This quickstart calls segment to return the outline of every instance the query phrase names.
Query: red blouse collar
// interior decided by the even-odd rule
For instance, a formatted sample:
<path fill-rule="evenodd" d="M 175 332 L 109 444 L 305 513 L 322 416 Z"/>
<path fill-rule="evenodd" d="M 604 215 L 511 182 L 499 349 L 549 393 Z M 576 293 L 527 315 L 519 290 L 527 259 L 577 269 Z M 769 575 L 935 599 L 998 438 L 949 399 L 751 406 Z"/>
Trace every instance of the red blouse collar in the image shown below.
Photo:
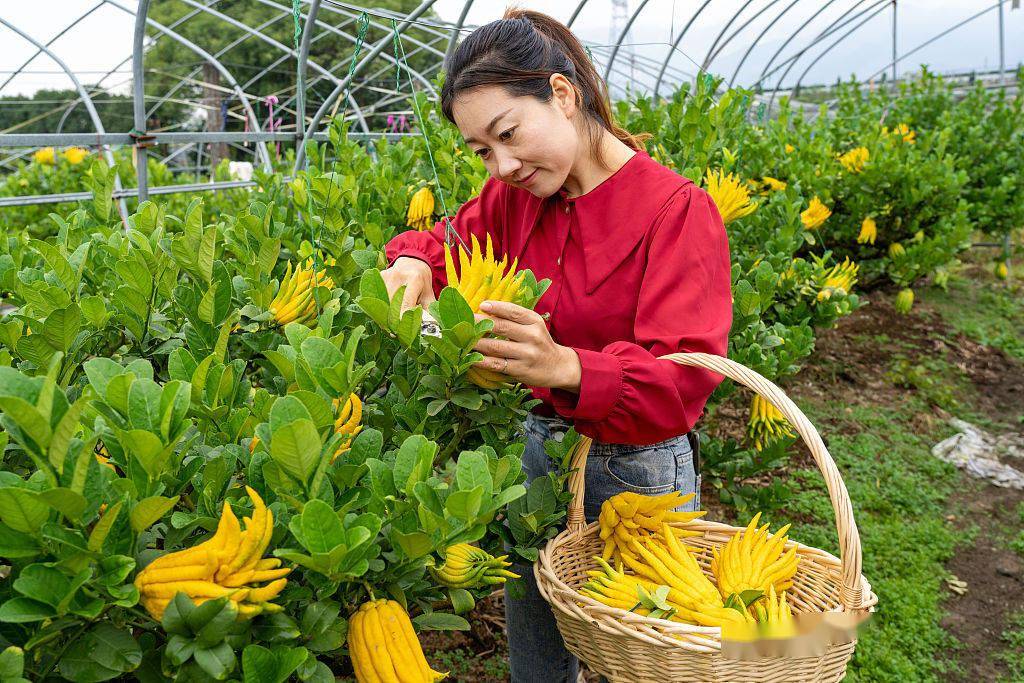
<path fill-rule="evenodd" d="M 622 166 L 585 194 L 576 197 L 570 198 L 567 190 L 563 187 L 558 190 L 556 194 L 563 202 L 571 202 L 588 201 L 600 196 L 609 189 L 628 181 L 631 176 L 635 176 L 637 168 L 643 164 L 638 163 L 640 156 L 650 158 L 646 151 L 637 150 Z"/>

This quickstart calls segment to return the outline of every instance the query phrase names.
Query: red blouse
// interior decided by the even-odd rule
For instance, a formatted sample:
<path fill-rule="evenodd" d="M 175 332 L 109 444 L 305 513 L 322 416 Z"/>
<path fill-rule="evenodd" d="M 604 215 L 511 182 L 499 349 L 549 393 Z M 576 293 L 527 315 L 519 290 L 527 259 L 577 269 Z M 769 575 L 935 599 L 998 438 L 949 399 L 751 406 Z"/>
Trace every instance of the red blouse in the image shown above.
<path fill-rule="evenodd" d="M 496 253 L 519 259 L 519 267 L 531 269 L 538 279 L 550 278 L 552 283 L 535 310 L 550 313 L 548 324 L 553 340 L 577 351 L 582 367 L 580 393 L 532 387 L 533 395 L 544 402 L 536 411 L 549 414 L 552 410 L 574 423 L 577 431 L 603 442 L 646 445 L 688 432 L 699 418 L 710 395 L 723 378 L 716 373 L 656 359 L 660 355 L 683 351 L 725 355 L 732 318 L 730 260 L 727 236 L 719 213 L 707 192 L 639 151 L 609 178 L 584 195 L 569 199 L 564 190 L 544 200 L 491 177 L 478 195 L 461 206 L 452 223 L 468 245 L 470 232 L 481 240 L 490 232 Z M 389 263 L 405 255 L 426 261 L 433 270 L 435 295 L 446 285 L 443 223 L 439 221 L 431 231 L 399 233 L 385 248 Z"/>

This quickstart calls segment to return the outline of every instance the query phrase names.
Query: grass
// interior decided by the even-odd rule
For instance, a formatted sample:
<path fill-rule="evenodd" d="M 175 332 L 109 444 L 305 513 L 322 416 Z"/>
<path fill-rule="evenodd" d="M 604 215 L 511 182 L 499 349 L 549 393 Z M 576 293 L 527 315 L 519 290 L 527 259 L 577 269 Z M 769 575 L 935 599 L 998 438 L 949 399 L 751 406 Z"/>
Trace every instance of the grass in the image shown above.
<path fill-rule="evenodd" d="M 1018 505 L 1017 512 L 1019 523 L 1015 537 L 1011 537 L 1009 544 L 1009 548 L 1024 558 L 1024 502 Z"/>
<path fill-rule="evenodd" d="M 964 540 L 945 518 L 957 476 L 954 468 L 930 456 L 930 445 L 944 434 L 921 434 L 910 424 L 914 413 L 927 407 L 920 397 L 912 395 L 900 406 L 851 407 L 849 411 L 835 403 L 811 405 L 804 408 L 812 422 L 833 433 L 828 443 L 856 506 L 855 513 L 865 556 L 864 573 L 879 598 L 878 611 L 863 629 L 846 681 L 943 681 L 953 665 L 936 654 L 954 649 L 957 641 L 939 625 L 943 615 L 944 580 L 948 573 L 943 566 Z M 782 516 L 798 516 L 808 520 L 795 525 L 795 539 L 838 555 L 834 518 L 820 472 L 804 470 L 793 473 L 798 489 Z"/>
<path fill-rule="evenodd" d="M 1009 619 L 1008 628 L 1003 631 L 1001 638 L 1007 646 L 999 657 L 1007 666 L 1009 670 L 1009 676 L 1003 677 L 996 683 L 1018 683 L 1024 679 L 1024 610 L 1013 615 Z"/>
<path fill-rule="evenodd" d="M 1002 283 L 993 279 L 977 280 L 969 276 L 965 278 L 951 278 L 947 293 L 936 287 L 928 291 L 928 300 L 956 330 L 979 343 L 1002 350 L 1010 356 L 1024 361 L 1024 294 L 1018 281 Z"/>

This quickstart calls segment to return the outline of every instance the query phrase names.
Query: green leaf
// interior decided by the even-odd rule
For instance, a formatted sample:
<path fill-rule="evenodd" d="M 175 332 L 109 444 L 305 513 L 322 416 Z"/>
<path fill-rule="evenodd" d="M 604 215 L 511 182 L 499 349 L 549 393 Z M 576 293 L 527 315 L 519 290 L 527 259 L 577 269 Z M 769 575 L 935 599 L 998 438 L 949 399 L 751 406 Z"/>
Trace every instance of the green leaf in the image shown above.
<path fill-rule="evenodd" d="M 329 341 L 320 337 L 311 336 L 302 342 L 300 350 L 304 358 L 315 372 L 327 368 L 333 367 L 343 362 L 341 351 Z"/>
<path fill-rule="evenodd" d="M 459 490 L 469 490 L 479 486 L 483 489 L 483 498 L 490 498 L 493 487 L 492 477 L 488 465 L 487 456 L 477 451 L 471 451 L 460 454 L 457 464 L 456 475 Z"/>
<path fill-rule="evenodd" d="M 131 527 L 136 533 L 140 533 L 148 528 L 174 507 L 179 499 L 179 495 L 171 498 L 161 496 L 153 496 L 140 500 L 132 509 L 129 516 Z"/>
<path fill-rule="evenodd" d="M 305 648 L 278 646 L 271 650 L 259 645 L 248 645 L 243 652 L 243 682 L 248 683 L 283 683 L 305 662 L 309 654 Z"/>
<path fill-rule="evenodd" d="M 100 397 L 106 397 L 108 386 L 111 380 L 125 372 L 124 368 L 112 359 L 104 357 L 98 357 L 85 362 L 83 368 L 91 385 Z"/>
<path fill-rule="evenodd" d="M 434 547 L 434 543 L 432 539 L 428 534 L 418 531 L 406 534 L 396 530 L 391 531 L 393 537 L 407 557 L 411 559 L 417 559 L 424 556 L 433 551 Z"/>
<path fill-rule="evenodd" d="M 305 504 L 301 517 L 302 541 L 304 547 L 311 553 L 327 553 L 346 541 L 346 535 L 344 527 L 336 512 L 324 501 L 316 499 Z"/>
<path fill-rule="evenodd" d="M 52 270 L 66 290 L 73 293 L 76 288 L 76 279 L 74 269 L 59 248 L 49 243 L 41 240 L 31 240 L 30 245 L 40 254 L 47 265 Z"/>
<path fill-rule="evenodd" d="M 0 521 L 16 531 L 27 533 L 36 533 L 49 516 L 50 508 L 44 501 L 40 500 L 36 492 L 14 487 L 0 488 Z"/>
<path fill-rule="evenodd" d="M 4 523 L 0 523 L 0 558 L 17 559 L 32 557 L 40 553 L 41 549 L 36 542 L 35 534 L 16 531 Z"/>
<path fill-rule="evenodd" d="M 234 603 L 226 599 L 216 614 L 205 623 L 201 628 L 196 631 L 194 643 L 196 647 L 204 649 L 213 647 L 225 640 L 236 620 L 238 615 L 238 610 Z"/>
<path fill-rule="evenodd" d="M 272 432 L 277 430 L 298 420 L 306 420 L 313 421 L 312 415 L 301 400 L 295 396 L 287 395 L 276 399 L 271 408 L 269 421 Z"/>
<path fill-rule="evenodd" d="M 469 630 L 470 626 L 467 620 L 454 614 L 438 612 L 432 612 L 419 615 L 411 620 L 423 630 Z"/>
<path fill-rule="evenodd" d="M 393 469 L 393 479 L 395 486 L 401 490 L 411 490 L 410 486 L 418 481 L 423 481 L 429 476 L 432 466 L 433 456 L 437 449 L 436 444 L 427 440 L 424 436 L 416 434 L 406 438 L 398 451 Z"/>
<path fill-rule="evenodd" d="M 137 459 L 147 474 L 152 478 L 156 478 L 162 473 L 165 464 L 163 455 L 165 448 L 157 436 L 150 432 L 142 429 L 134 429 L 119 432 L 119 441 L 126 450 Z"/>
<path fill-rule="evenodd" d="M 44 603 L 24 597 L 15 597 L 0 605 L 0 622 L 13 623 L 28 623 L 52 618 L 55 614 L 54 608 Z"/>
<path fill-rule="evenodd" d="M 383 437 L 380 431 L 370 428 L 366 428 L 359 433 L 353 441 L 350 451 L 346 455 L 346 461 L 352 464 L 361 464 L 370 458 L 379 458 L 383 445 Z"/>
<path fill-rule="evenodd" d="M 227 642 L 223 642 L 213 648 L 196 650 L 193 655 L 196 662 L 203 670 L 216 680 L 224 680 L 235 668 L 237 659 L 231 646 Z"/>
<path fill-rule="evenodd" d="M 70 304 L 69 306 L 53 311 L 47 318 L 43 326 L 42 334 L 48 343 L 57 350 L 66 353 L 71 347 L 81 327 L 81 312 L 76 304 Z"/>
<path fill-rule="evenodd" d="M 216 227 L 212 226 L 204 232 L 197 257 L 197 263 L 199 271 L 204 283 L 208 286 L 212 283 L 212 279 L 216 242 L 218 231 Z"/>
<path fill-rule="evenodd" d="M 435 317 L 443 328 L 452 328 L 461 322 L 467 322 L 471 324 L 475 322 L 473 311 L 458 291 L 452 287 L 445 287 L 442 291 L 438 301 L 431 305 L 431 310 L 436 312 Z"/>
<path fill-rule="evenodd" d="M 108 509 L 96 524 L 89 536 L 87 544 L 89 550 L 96 552 L 100 552 L 107 537 L 114 524 L 123 505 L 123 501 L 119 501 Z"/>
<path fill-rule="evenodd" d="M 483 487 L 479 486 L 471 490 L 461 490 L 453 492 L 449 495 L 445 502 L 446 510 L 454 517 L 468 523 L 473 521 L 476 517 L 480 510 L 483 498 Z"/>
<path fill-rule="evenodd" d="M 37 410 L 35 406 L 20 398 L 8 396 L 0 397 L 0 408 L 36 445 L 41 451 L 45 453 L 49 445 L 52 434 L 48 419 Z"/>
<path fill-rule="evenodd" d="M 456 613 L 461 614 L 469 612 L 475 607 L 475 601 L 471 593 L 464 589 L 450 589 L 448 592 L 451 603 Z"/>
<path fill-rule="evenodd" d="M 379 300 L 386 302 L 390 302 L 386 286 L 379 271 L 375 269 L 367 269 L 361 276 L 359 287 L 359 291 L 360 297 Z"/>
<path fill-rule="evenodd" d="M 109 680 L 136 669 L 142 661 L 141 647 L 128 631 L 119 629 L 112 624 L 104 622 L 97 625 L 83 637 L 73 642 L 61 658 L 59 665 L 59 672 L 68 679 L 80 683 L 88 683 Z"/>
<path fill-rule="evenodd" d="M 38 493 L 38 498 L 63 515 L 71 522 L 78 522 L 81 515 L 87 506 L 87 501 L 84 496 L 68 488 L 58 487 L 51 489 L 45 490 Z"/>
<path fill-rule="evenodd" d="M 48 451 L 48 460 L 58 473 L 62 473 L 65 460 L 67 456 L 70 441 L 80 428 L 80 416 L 89 401 L 86 397 L 80 397 L 66 411 L 52 433 Z"/>
<path fill-rule="evenodd" d="M 321 457 L 322 444 L 320 436 L 313 422 L 308 419 L 299 419 L 273 431 L 270 447 L 270 456 L 288 475 L 305 484 L 318 465 Z"/>
<path fill-rule="evenodd" d="M 13 645 L 8 647 L 0 653 L 0 681 L 17 681 L 22 678 L 24 671 L 24 653 L 22 648 Z"/>

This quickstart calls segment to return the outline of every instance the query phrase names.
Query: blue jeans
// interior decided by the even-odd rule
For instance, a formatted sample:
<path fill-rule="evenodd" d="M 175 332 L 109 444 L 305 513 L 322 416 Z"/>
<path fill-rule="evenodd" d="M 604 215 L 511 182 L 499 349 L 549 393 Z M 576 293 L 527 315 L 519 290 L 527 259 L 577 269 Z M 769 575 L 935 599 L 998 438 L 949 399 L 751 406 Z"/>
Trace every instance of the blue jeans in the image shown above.
<path fill-rule="evenodd" d="M 588 523 L 598 518 L 602 502 L 616 494 L 627 490 L 650 496 L 676 490 L 698 493 L 696 497 L 679 510 L 699 510 L 700 476 L 696 469 L 689 440 L 685 434 L 648 446 L 636 446 L 593 442 L 586 465 L 584 511 Z M 505 609 L 512 683 L 577 683 L 580 662 L 565 647 L 550 606 L 538 592 L 531 565 L 516 564 L 511 569 L 525 578 L 525 596 L 515 599 L 505 592 Z M 545 439 L 561 439 L 568 424 L 557 418 L 543 418 L 531 414 L 526 421 L 527 446 L 522 459 L 528 482 L 551 471 L 555 467 L 543 450 Z"/>

